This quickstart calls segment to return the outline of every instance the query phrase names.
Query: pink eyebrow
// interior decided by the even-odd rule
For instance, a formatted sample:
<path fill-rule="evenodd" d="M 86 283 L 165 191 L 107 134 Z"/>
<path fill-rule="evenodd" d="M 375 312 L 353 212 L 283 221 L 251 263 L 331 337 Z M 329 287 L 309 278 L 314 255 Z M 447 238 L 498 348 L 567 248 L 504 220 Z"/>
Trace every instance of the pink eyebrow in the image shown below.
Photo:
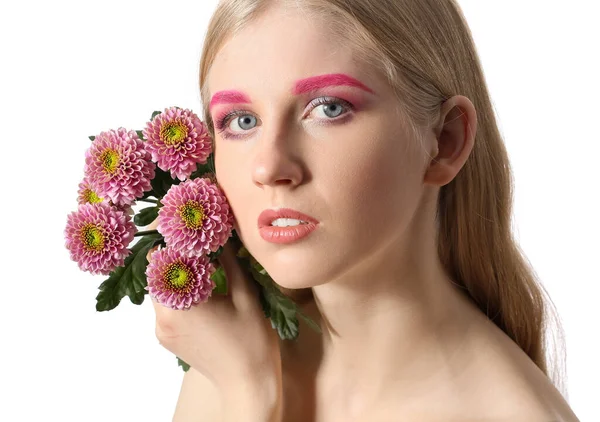
<path fill-rule="evenodd" d="M 340 73 L 329 74 L 314 76 L 299 80 L 296 82 L 292 91 L 294 95 L 297 95 L 331 86 L 352 86 L 361 89 L 370 93 L 374 93 L 374 91 L 356 79 L 348 75 Z M 215 93 L 211 99 L 209 106 L 209 110 L 214 106 L 218 104 L 227 104 L 234 103 L 247 104 L 251 103 L 250 98 L 243 92 L 235 90 L 226 90 Z"/>
<path fill-rule="evenodd" d="M 250 98 L 245 94 L 239 91 L 233 90 L 229 90 L 225 91 L 220 91 L 214 94 L 209 105 L 209 109 L 217 104 L 238 103 L 251 103 Z"/>
<path fill-rule="evenodd" d="M 299 80 L 295 84 L 293 91 L 295 95 L 317 90 L 329 86 L 351 86 L 356 87 L 371 93 L 375 92 L 356 79 L 348 75 L 340 73 L 335 74 L 328 74 L 311 77 Z"/>

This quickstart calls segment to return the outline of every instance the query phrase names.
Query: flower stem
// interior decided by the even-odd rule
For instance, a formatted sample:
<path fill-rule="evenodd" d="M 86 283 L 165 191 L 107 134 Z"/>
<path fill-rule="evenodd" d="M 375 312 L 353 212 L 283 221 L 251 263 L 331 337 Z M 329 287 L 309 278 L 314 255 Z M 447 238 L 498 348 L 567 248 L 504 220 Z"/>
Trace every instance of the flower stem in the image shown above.
<path fill-rule="evenodd" d="M 134 237 L 137 237 L 142 236 L 155 234 L 159 233 L 158 230 L 147 230 L 145 231 L 140 231 L 134 234 Z"/>
<path fill-rule="evenodd" d="M 146 202 L 155 204 L 159 204 L 159 201 L 157 200 L 152 199 L 148 198 L 144 198 L 142 199 L 138 199 L 138 201 Z"/>

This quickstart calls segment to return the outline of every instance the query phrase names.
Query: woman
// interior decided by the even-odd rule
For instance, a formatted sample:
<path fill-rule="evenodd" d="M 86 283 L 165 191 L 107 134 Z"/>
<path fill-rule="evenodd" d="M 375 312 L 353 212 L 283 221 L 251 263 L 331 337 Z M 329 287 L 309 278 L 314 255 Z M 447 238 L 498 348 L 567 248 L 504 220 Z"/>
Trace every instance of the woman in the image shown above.
<path fill-rule="evenodd" d="M 291 294 L 322 327 L 322 336 L 303 325 L 297 342 L 280 341 L 262 314 L 253 285 L 241 271 L 229 246 L 220 258 L 232 287 L 230 296 L 216 298 L 185 313 L 155 306 L 159 342 L 193 366 L 185 375 L 174 421 L 529 421 L 574 421 L 578 420 L 548 377 L 543 335 L 549 303 L 510 233 L 511 175 L 506 151 L 496 124 L 483 75 L 467 25 L 455 0 L 227 0 L 220 3 L 210 23 L 201 60 L 200 81 L 206 121 L 214 139 L 216 176 L 232 207 L 240 239 L 286 293 Z M 294 225 L 296 229 L 264 228 L 273 225 Z"/>

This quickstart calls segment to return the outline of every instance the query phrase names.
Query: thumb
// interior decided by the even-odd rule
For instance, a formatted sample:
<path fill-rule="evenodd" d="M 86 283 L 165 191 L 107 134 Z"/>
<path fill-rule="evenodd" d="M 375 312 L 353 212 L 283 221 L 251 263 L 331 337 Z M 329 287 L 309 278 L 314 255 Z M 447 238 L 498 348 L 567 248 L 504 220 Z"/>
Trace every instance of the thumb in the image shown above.
<path fill-rule="evenodd" d="M 151 259 L 151 255 L 158 249 L 159 245 L 157 245 L 155 246 L 149 250 L 146 256 L 148 263 L 150 263 Z"/>

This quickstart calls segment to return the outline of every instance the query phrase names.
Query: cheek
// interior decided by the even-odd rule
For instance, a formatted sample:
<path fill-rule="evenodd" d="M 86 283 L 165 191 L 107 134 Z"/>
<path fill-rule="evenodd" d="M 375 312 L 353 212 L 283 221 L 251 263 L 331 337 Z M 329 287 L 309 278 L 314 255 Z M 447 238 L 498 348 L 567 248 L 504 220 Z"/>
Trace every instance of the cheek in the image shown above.
<path fill-rule="evenodd" d="M 346 154 L 356 154 L 352 157 L 341 157 L 332 168 L 331 180 L 337 180 L 336 184 L 332 191 L 339 208 L 344 207 L 347 211 L 342 211 L 357 229 L 356 234 L 377 232 L 388 230 L 390 221 L 406 220 L 419 199 L 420 176 L 418 151 L 410 144 L 411 140 L 399 138 L 386 132 L 377 137 L 372 136 L 365 143 L 366 147 Z M 337 205 L 331 203 L 332 209 Z"/>
<path fill-rule="evenodd" d="M 247 189 L 243 189 L 239 181 L 234 174 L 234 176 L 224 177 L 221 183 L 221 187 L 223 190 L 231 207 L 232 212 L 234 216 L 234 228 L 243 243 L 246 243 L 246 233 L 251 230 L 256 226 L 256 221 L 252 222 L 250 217 L 255 213 L 261 212 L 255 210 L 256 204 L 256 200 L 253 201 L 248 195 Z"/>
<path fill-rule="evenodd" d="M 234 154 L 226 154 L 223 147 L 219 147 L 219 153 L 215 154 L 215 168 L 219 185 L 225 194 L 235 217 L 235 227 L 238 234 L 240 233 L 239 226 L 245 224 L 240 221 L 244 216 L 243 209 L 247 207 L 244 198 L 244 193 L 241 188 L 240 177 L 239 164 Z"/>

